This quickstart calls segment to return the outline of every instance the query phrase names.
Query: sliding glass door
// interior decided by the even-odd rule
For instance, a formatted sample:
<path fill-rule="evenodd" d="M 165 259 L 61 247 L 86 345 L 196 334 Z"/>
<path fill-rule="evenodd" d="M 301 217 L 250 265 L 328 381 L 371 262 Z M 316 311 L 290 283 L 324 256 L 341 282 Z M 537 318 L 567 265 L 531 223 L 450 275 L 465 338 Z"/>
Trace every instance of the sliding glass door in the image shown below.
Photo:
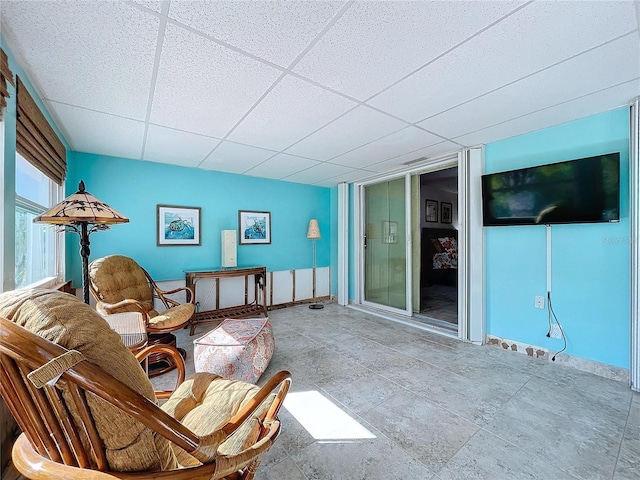
<path fill-rule="evenodd" d="M 405 176 L 392 180 L 364 186 L 364 272 L 363 298 L 365 302 L 369 302 L 392 309 L 407 310 L 407 277 L 406 273 L 407 257 L 405 178 Z"/>

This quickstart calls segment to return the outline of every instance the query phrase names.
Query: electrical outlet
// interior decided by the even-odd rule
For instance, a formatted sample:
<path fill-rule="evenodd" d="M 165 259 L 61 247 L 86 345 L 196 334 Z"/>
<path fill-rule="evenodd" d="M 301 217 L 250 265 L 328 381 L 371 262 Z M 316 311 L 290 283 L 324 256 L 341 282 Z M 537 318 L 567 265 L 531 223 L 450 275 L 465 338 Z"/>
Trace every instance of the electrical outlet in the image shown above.
<path fill-rule="evenodd" d="M 539 295 L 538 295 L 536 296 L 535 297 L 535 308 L 542 309 L 544 309 L 544 297 Z"/>
<path fill-rule="evenodd" d="M 562 332 L 558 324 L 552 324 L 551 326 L 550 333 L 550 337 L 556 339 L 562 339 Z"/>

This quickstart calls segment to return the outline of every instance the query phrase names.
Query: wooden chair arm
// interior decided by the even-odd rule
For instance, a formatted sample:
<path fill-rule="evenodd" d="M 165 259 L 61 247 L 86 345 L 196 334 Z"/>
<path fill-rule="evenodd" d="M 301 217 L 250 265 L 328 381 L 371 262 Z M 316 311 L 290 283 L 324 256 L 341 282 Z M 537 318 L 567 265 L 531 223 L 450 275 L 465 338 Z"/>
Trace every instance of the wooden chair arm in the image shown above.
<path fill-rule="evenodd" d="M 188 292 L 187 299 L 187 303 L 195 304 L 195 297 L 194 292 L 191 288 L 187 287 L 180 287 L 173 290 L 166 291 L 161 289 L 153 279 L 151 276 L 144 268 L 140 267 L 142 270 L 153 290 L 159 299 L 162 301 L 166 308 L 170 308 L 169 303 L 172 306 L 180 305 L 180 303 L 172 299 L 165 297 L 165 295 L 169 295 L 174 294 L 183 290 Z"/>
<path fill-rule="evenodd" d="M 186 296 L 187 302 L 195 305 L 195 296 L 192 289 L 188 287 L 180 287 L 172 290 L 166 291 L 161 289 L 156 285 L 154 283 L 153 288 L 155 293 L 155 297 L 161 300 L 164 305 L 167 309 L 180 305 L 181 303 L 167 296 L 183 291 L 187 292 Z"/>
<path fill-rule="evenodd" d="M 191 303 L 194 304 L 195 302 L 195 297 L 193 291 L 193 289 L 189 287 L 181 287 L 171 290 L 167 291 L 161 290 L 158 286 L 157 290 L 163 295 L 170 295 L 183 291 L 188 292 L 187 296 L 186 294 L 187 299 L 187 303 Z"/>
<path fill-rule="evenodd" d="M 167 291 L 160 289 L 154 282 L 152 286 L 154 294 L 154 298 L 157 298 L 162 301 L 166 309 L 180 305 L 181 303 L 167 296 L 183 291 L 187 292 L 186 297 L 188 303 L 195 304 L 195 296 L 192 289 L 188 287 L 181 287 L 171 290 Z"/>
<path fill-rule="evenodd" d="M 164 399 L 169 398 L 175 389 L 183 383 L 185 379 L 186 371 L 184 360 L 179 351 L 174 347 L 170 345 L 157 344 L 145 347 L 135 354 L 136 359 L 141 363 L 150 355 L 156 353 L 161 353 L 169 355 L 174 361 L 176 363 L 177 373 L 176 387 L 172 390 L 155 391 L 156 399 Z"/>
<path fill-rule="evenodd" d="M 23 432 L 14 443 L 12 456 L 13 462 L 18 471 L 30 479 L 37 480 L 67 480 L 71 478 L 80 478 L 88 480 L 116 480 L 116 478 L 104 472 L 65 465 L 51 460 L 36 453 L 26 436 Z"/>
<path fill-rule="evenodd" d="M 222 429 L 228 437 L 239 428 L 255 411 L 270 394 L 279 387 L 276 396 L 265 415 L 263 419 L 275 419 L 281 407 L 285 397 L 290 387 L 292 379 L 289 371 L 280 371 L 272 376 L 265 384 L 234 417 L 227 422 Z"/>
<path fill-rule="evenodd" d="M 21 434 L 16 441 L 13 448 L 13 462 L 15 466 L 23 475 L 32 480 L 68 480 L 72 479 L 83 480 L 211 480 L 216 470 L 216 463 L 184 468 L 179 470 L 139 472 L 106 472 L 76 467 L 55 462 L 35 451 L 25 435 Z"/>

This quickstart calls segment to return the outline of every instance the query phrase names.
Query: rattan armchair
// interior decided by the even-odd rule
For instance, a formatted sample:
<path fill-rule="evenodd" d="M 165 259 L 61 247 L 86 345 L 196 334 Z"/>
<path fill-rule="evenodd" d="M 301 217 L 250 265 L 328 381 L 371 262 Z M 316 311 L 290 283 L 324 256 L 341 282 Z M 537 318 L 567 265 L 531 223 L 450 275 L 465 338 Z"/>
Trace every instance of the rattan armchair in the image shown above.
<path fill-rule="evenodd" d="M 12 458 L 17 469 L 28 478 L 61 480 L 144 479 L 198 480 L 211 479 L 252 479 L 262 457 L 278 436 L 280 429 L 278 413 L 291 382 L 289 372 L 278 372 L 261 387 L 223 379 L 215 375 L 198 373 L 186 380 L 160 408 L 156 403 L 151 384 L 139 365 L 140 356 L 162 346 L 150 347 L 136 358 L 118 339 L 117 334 L 89 307 L 72 296 L 53 291 L 32 291 L 25 293 L 0 294 L 0 392 L 23 432 L 14 445 Z M 99 355 L 106 342 L 114 348 Z"/>
<path fill-rule="evenodd" d="M 157 344 L 167 344 L 176 346 L 175 336 L 170 333 L 185 327 L 195 312 L 195 294 L 190 288 L 182 287 L 167 291 L 160 288 L 147 271 L 131 258 L 121 255 L 110 255 L 95 260 L 89 264 L 89 289 L 96 302 L 96 310 L 103 315 L 127 312 L 140 312 L 144 317 L 150 345 Z M 170 357 L 155 353 L 149 358 L 150 366 L 150 376 L 159 375 L 176 367 Z M 159 312 L 154 308 L 154 298 L 160 299 L 166 310 Z M 187 300 L 182 304 L 170 296 L 183 293 Z"/>

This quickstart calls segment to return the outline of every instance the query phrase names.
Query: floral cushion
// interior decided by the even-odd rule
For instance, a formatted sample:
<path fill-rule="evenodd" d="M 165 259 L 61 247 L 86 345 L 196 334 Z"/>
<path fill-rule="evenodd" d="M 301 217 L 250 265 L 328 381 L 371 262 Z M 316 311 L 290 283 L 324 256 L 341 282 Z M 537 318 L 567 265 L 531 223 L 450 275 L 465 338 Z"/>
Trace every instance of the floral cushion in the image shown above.
<path fill-rule="evenodd" d="M 434 270 L 451 269 L 456 269 L 458 266 L 458 260 L 457 239 L 453 237 L 442 237 L 437 239 L 442 247 L 443 252 L 434 254 L 433 259 L 433 266 Z"/>

